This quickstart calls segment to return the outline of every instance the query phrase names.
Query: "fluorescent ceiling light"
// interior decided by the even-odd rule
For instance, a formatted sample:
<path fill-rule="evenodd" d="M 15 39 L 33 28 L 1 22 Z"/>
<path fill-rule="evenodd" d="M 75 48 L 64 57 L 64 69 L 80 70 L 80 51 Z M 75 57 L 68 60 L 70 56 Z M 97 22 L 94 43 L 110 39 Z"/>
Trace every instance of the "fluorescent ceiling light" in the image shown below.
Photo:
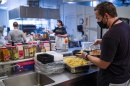
<path fill-rule="evenodd" d="M 96 4 L 98 4 L 100 3 L 96 1 L 92 1 L 91 0 L 90 5 L 94 7 L 98 5 Z"/>
<path fill-rule="evenodd" d="M 74 2 L 67 2 L 70 4 L 76 3 Z"/>
<path fill-rule="evenodd" d="M 1 4 L 5 4 L 7 1 L 8 0 L 1 0 Z"/>

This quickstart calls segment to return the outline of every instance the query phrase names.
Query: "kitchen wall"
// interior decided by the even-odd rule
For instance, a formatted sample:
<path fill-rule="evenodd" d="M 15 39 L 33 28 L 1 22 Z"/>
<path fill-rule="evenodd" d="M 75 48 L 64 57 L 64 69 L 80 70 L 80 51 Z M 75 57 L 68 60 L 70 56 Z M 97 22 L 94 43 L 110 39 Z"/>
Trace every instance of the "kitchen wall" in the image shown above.
<path fill-rule="evenodd" d="M 79 19 L 82 18 L 84 19 L 84 25 L 83 23 L 84 29 L 85 31 L 88 37 L 87 36 L 88 41 L 95 41 L 93 40 L 97 39 L 97 20 L 95 19 L 94 12 L 94 7 L 85 6 L 81 5 L 67 4 L 63 4 L 65 5 L 61 5 L 60 8 L 61 19 L 64 23 L 66 27 L 68 34 L 72 34 L 73 35 L 75 39 L 80 39 L 81 37 L 81 32 L 80 34 L 77 30 L 77 25 L 79 25 Z M 119 17 L 121 17 L 130 18 L 129 14 L 130 10 L 130 7 L 117 7 L 117 12 Z"/>
<path fill-rule="evenodd" d="M 3 25 L 1 26 L 6 25 L 7 27 L 9 23 L 9 19 L 8 15 L 7 10 L 0 9 L 0 26 Z"/>
<path fill-rule="evenodd" d="M 77 25 L 81 24 L 79 22 L 80 18 L 83 18 L 84 20 L 84 24 L 83 22 L 84 29 L 87 35 L 88 35 L 87 39 L 89 40 L 87 41 L 92 41 L 96 39 L 97 37 L 96 33 L 97 34 L 96 30 L 97 32 L 97 25 L 96 21 L 97 22 L 94 15 L 94 8 L 92 7 L 80 5 L 68 4 L 63 4 L 65 5 L 61 5 L 60 8 L 61 19 L 64 23 L 66 27 L 68 34 L 72 34 L 73 35 L 75 39 L 81 39 L 81 35 L 82 36 L 80 32 L 77 31 Z M 0 25 L 4 25 L 9 26 L 9 19 L 7 10 L 3 9 L 0 9 Z M 130 7 L 117 7 L 118 16 L 121 17 L 130 18 L 129 14 L 130 10 Z M 86 22 L 87 21 L 89 22 Z"/>
<path fill-rule="evenodd" d="M 119 17 L 130 18 L 130 6 L 128 7 L 117 7 L 117 12 Z"/>
<path fill-rule="evenodd" d="M 69 4 L 65 4 L 60 7 L 61 16 L 62 22 L 63 20 L 66 27 L 68 34 L 74 35 L 73 36 L 75 40 L 80 40 L 82 38 L 82 34 L 81 33 L 77 31 L 77 25 L 80 25 L 80 19 L 82 18 L 84 21 L 83 26 L 85 33 L 86 35 L 87 33 L 87 37 L 88 41 L 94 41 L 97 37 L 97 25 L 96 20 L 94 14 L 94 8 L 92 7 L 80 5 Z"/>

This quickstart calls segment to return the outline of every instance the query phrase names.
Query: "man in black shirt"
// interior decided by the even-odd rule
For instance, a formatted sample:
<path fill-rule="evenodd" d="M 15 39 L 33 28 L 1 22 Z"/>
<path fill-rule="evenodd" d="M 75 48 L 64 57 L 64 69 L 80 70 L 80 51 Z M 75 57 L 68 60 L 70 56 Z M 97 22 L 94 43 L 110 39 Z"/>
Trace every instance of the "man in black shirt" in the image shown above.
<path fill-rule="evenodd" d="M 101 54 L 100 58 L 95 58 L 94 56 L 88 55 L 84 52 L 83 52 L 81 56 L 82 58 L 86 58 L 90 60 L 93 63 L 99 67 L 100 67 L 98 78 L 98 86 L 130 86 L 130 80 L 129 82 L 130 76 L 130 26 L 127 24 L 118 19 L 117 15 L 116 8 L 111 2 L 103 2 L 99 4 L 94 8 L 96 18 L 98 21 L 99 26 L 102 28 L 107 28 L 109 29 L 105 34 L 102 39 L 98 40 L 96 40 L 94 44 L 101 44 Z"/>

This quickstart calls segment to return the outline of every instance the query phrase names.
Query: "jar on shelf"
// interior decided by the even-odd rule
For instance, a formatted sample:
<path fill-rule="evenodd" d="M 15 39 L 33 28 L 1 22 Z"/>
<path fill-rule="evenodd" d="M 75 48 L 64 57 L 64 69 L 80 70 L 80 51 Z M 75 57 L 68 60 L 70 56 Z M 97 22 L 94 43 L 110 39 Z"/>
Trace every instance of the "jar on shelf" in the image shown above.
<path fill-rule="evenodd" d="M 63 51 L 68 51 L 68 38 L 66 36 L 63 46 Z"/>
<path fill-rule="evenodd" d="M 2 47 L 1 49 L 2 53 L 2 61 L 7 62 L 5 61 L 9 61 L 9 52 L 7 48 L 6 47 Z"/>
<path fill-rule="evenodd" d="M 37 42 L 33 42 L 33 51 L 34 57 L 37 52 Z"/>
<path fill-rule="evenodd" d="M 50 42 L 48 41 L 44 41 L 44 46 L 46 50 L 46 51 L 50 51 Z"/>
<path fill-rule="evenodd" d="M 32 42 L 30 42 L 28 43 L 29 51 L 29 57 L 34 57 L 33 50 Z"/>
<path fill-rule="evenodd" d="M 44 43 L 43 42 L 39 44 L 40 53 L 41 52 L 46 52 L 46 50 L 44 46 Z"/>
<path fill-rule="evenodd" d="M 14 60 L 19 59 L 18 52 L 18 50 L 16 46 L 11 46 L 11 59 Z"/>
<path fill-rule="evenodd" d="M 29 46 L 28 45 L 24 45 L 23 48 L 24 54 L 24 58 L 29 58 Z"/>
<path fill-rule="evenodd" d="M 17 46 L 19 59 L 23 59 L 24 58 L 23 47 L 22 43 L 18 43 L 16 44 Z"/>
<path fill-rule="evenodd" d="M 6 46 L 7 50 L 8 48 L 9 54 L 9 59 L 11 56 L 11 45 L 12 47 L 11 43 L 7 43 Z"/>

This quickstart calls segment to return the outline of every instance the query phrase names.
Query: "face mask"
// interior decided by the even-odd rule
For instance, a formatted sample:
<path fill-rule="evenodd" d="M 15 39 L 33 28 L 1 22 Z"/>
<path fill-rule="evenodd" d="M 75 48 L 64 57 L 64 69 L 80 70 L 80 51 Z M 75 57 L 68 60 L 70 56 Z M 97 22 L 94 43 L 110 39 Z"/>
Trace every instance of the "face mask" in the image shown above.
<path fill-rule="evenodd" d="M 101 21 L 99 22 L 97 22 L 99 26 L 103 29 L 103 28 L 107 28 L 107 24 L 105 24 Z"/>

